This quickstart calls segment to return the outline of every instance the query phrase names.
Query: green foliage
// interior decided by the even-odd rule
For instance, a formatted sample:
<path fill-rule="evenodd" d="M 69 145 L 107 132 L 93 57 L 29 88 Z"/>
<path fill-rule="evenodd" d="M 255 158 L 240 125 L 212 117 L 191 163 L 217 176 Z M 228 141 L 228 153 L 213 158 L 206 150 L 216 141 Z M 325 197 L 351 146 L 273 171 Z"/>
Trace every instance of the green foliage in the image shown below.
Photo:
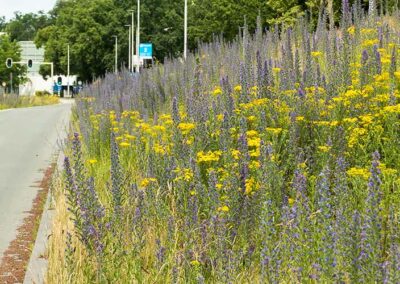
<path fill-rule="evenodd" d="M 46 60 L 55 62 L 55 73 L 66 73 L 66 63 L 67 43 L 71 48 L 71 72 L 80 75 L 82 79 L 90 81 L 95 78 L 103 75 L 114 68 L 114 42 L 113 35 L 117 35 L 119 40 L 119 65 L 128 66 L 128 29 L 124 26 L 131 23 L 131 14 L 130 9 L 134 9 L 136 27 L 136 1 L 126 0 L 73 0 L 69 1 L 59 1 L 47 19 L 43 16 L 17 15 L 16 23 L 10 23 L 8 29 L 14 25 L 16 30 L 26 23 L 31 22 L 44 26 L 37 35 L 35 40 L 38 45 L 46 47 Z M 255 31 L 258 17 L 263 28 L 273 25 L 291 26 L 301 16 L 307 16 L 314 27 L 320 14 L 320 7 L 326 7 L 328 11 L 327 17 L 332 19 L 332 23 L 338 25 L 342 7 L 342 0 L 289 0 L 285 1 L 263 0 L 188 0 L 189 18 L 189 47 L 192 51 L 197 48 L 199 42 L 211 42 L 214 36 L 222 35 L 224 40 L 231 41 L 237 37 L 239 28 L 246 24 L 251 34 Z M 141 2 L 141 42 L 150 42 L 154 44 L 154 55 L 160 61 L 169 56 L 177 57 L 182 55 L 183 47 L 183 22 L 184 0 L 147 0 Z M 378 11 L 393 10 L 399 0 L 383 0 L 377 2 Z M 360 0 L 359 4 L 364 10 L 368 10 L 368 0 Z M 50 71 L 48 67 L 43 67 L 41 74 L 48 75 Z M 356 0 L 349 0 L 350 7 Z"/>
<path fill-rule="evenodd" d="M 55 19 L 54 24 L 40 30 L 36 38 L 37 45 L 46 47 L 45 56 L 46 60 L 55 62 L 54 68 L 56 73 L 66 73 L 67 69 L 67 45 L 70 44 L 71 56 L 71 71 L 80 75 L 85 80 L 92 78 L 93 75 L 98 76 L 104 74 L 107 70 L 111 70 L 113 65 L 113 56 L 114 40 L 111 35 L 118 35 L 121 43 L 126 42 L 127 35 L 119 17 L 123 12 L 122 8 L 119 8 L 114 5 L 114 1 L 108 0 L 88 0 L 84 1 L 77 1 L 59 2 L 53 12 Z M 120 44 L 120 51 L 124 49 L 124 44 Z"/>
<path fill-rule="evenodd" d="M 15 41 L 11 41 L 9 37 L 5 35 L 0 37 L 0 85 L 2 82 L 6 82 L 9 89 L 10 73 L 14 74 L 13 75 L 13 89 L 15 89 L 19 84 L 25 80 L 26 67 L 19 65 L 14 64 L 11 68 L 7 68 L 5 63 L 8 58 L 12 58 L 14 62 L 20 60 L 20 47 Z"/>
<path fill-rule="evenodd" d="M 189 33 L 193 44 L 197 43 L 197 41 L 203 41 L 208 42 L 212 40 L 213 35 L 217 35 L 222 34 L 226 40 L 231 40 L 235 38 L 238 33 L 238 28 L 245 25 L 245 20 L 249 27 L 249 30 L 254 31 L 256 27 L 257 17 L 259 14 L 264 19 L 263 24 L 265 27 L 266 23 L 265 19 L 270 15 L 271 10 L 267 1 L 253 0 L 243 1 L 219 0 L 203 1 L 193 1 L 190 7 L 191 17 Z"/>
<path fill-rule="evenodd" d="M 303 14 L 303 9 L 298 0 L 280 1 L 268 0 L 267 2 L 268 4 L 274 12 L 274 14 L 277 16 L 268 20 L 268 23 L 273 25 L 278 24 L 293 25 L 294 21 L 300 16 Z"/>
<path fill-rule="evenodd" d="M 6 21 L 4 16 L 3 16 L 1 17 L 0 18 L 0 32 L 4 30 L 6 26 Z"/>
<path fill-rule="evenodd" d="M 11 41 L 29 41 L 33 40 L 37 32 L 41 29 L 47 26 L 51 23 L 51 20 L 48 15 L 47 15 L 42 12 L 40 12 L 37 14 L 32 13 L 24 14 L 17 12 L 14 19 L 13 19 L 5 25 L 5 31 L 9 34 Z M 1 20 L 0 22 L 0 31 L 1 29 Z"/>

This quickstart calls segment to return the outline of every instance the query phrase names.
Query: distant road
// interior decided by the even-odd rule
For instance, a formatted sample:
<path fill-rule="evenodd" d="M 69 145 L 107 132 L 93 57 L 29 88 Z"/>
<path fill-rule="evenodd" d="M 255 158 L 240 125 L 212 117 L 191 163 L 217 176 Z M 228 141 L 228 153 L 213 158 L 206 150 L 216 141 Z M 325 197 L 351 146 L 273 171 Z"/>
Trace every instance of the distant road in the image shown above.
<path fill-rule="evenodd" d="M 11 241 L 15 239 L 17 229 L 22 223 L 23 219 L 27 216 L 27 212 L 31 209 L 33 201 L 40 189 L 34 186 L 43 179 L 44 171 L 50 164 L 53 160 L 53 155 L 58 151 L 60 137 L 65 137 L 66 131 L 69 121 L 72 100 L 64 99 L 60 105 L 51 106 L 37 107 L 0 111 L 0 260 Z"/>

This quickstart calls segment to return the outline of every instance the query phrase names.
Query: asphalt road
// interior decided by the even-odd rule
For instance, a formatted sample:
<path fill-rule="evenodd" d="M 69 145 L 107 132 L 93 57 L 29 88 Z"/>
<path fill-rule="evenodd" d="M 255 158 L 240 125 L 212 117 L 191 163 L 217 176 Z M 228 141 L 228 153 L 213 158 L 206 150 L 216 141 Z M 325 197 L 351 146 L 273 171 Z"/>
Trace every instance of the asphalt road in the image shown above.
<path fill-rule="evenodd" d="M 69 122 L 72 100 L 64 99 L 60 105 L 51 106 L 37 107 L 0 111 L 0 259 L 10 243 L 16 236 L 16 231 L 31 208 L 39 188 L 34 186 L 43 178 L 43 172 L 54 160 L 54 156 L 60 148 L 60 142 L 65 138 L 67 126 Z"/>

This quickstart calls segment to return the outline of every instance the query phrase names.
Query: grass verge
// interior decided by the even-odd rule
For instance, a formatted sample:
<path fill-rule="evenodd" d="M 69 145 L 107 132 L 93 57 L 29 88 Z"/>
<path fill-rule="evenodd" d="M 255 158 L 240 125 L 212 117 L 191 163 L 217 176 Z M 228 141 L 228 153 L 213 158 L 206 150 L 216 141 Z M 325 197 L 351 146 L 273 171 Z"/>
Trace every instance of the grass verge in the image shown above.
<path fill-rule="evenodd" d="M 21 108 L 26 107 L 41 106 L 57 104 L 60 102 L 59 97 L 55 96 L 22 96 L 12 95 L 6 94 L 8 95 L 0 95 L 0 110 L 14 108 Z"/>

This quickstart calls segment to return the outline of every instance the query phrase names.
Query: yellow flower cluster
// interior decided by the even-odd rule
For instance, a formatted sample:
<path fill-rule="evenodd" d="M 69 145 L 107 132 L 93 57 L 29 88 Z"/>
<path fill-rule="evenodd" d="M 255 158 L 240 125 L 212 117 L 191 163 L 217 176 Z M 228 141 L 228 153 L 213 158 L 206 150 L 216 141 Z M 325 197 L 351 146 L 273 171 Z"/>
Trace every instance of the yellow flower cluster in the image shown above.
<path fill-rule="evenodd" d="M 179 122 L 178 127 L 181 131 L 183 135 L 185 135 L 189 134 L 191 130 L 192 130 L 196 127 L 195 124 L 191 123 L 180 123 Z"/>
<path fill-rule="evenodd" d="M 173 180 L 176 181 L 180 181 L 182 180 L 188 182 L 192 180 L 194 176 L 194 174 L 192 170 L 188 168 L 184 168 L 182 169 L 178 167 L 178 168 L 173 171 L 173 172 L 177 174 L 177 177 Z"/>
<path fill-rule="evenodd" d="M 351 167 L 347 172 L 347 174 L 351 177 L 360 177 L 364 179 L 368 179 L 370 177 L 370 173 L 368 169 L 362 168 Z"/>
<path fill-rule="evenodd" d="M 218 96 L 222 94 L 222 90 L 220 86 L 218 86 L 213 90 L 212 94 L 215 96 Z"/>
<path fill-rule="evenodd" d="M 259 189 L 259 184 L 255 181 L 254 177 L 252 177 L 247 179 L 246 178 L 245 185 L 245 194 L 249 195 L 254 193 L 255 191 Z"/>
<path fill-rule="evenodd" d="M 141 181 L 140 185 L 141 187 L 146 188 L 150 183 L 155 182 L 158 180 L 154 178 L 145 178 Z"/>
<path fill-rule="evenodd" d="M 197 153 L 197 162 L 199 163 L 206 162 L 204 163 L 211 162 L 215 162 L 219 161 L 221 156 L 222 156 L 222 151 L 211 151 L 205 152 L 201 151 Z"/>

